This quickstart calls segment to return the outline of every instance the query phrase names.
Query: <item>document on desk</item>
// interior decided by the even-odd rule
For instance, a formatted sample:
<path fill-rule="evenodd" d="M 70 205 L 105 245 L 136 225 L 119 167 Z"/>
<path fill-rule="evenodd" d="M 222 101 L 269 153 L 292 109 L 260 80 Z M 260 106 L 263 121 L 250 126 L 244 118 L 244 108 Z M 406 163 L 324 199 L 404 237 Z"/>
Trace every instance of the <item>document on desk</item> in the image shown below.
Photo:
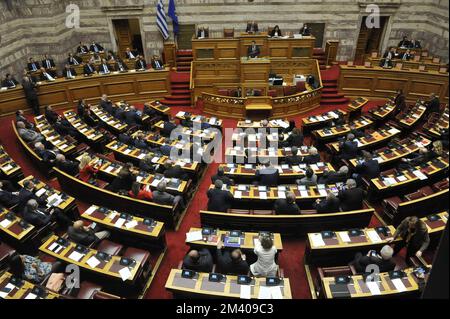
<path fill-rule="evenodd" d="M 240 298 L 243 299 L 251 299 L 251 286 L 249 285 L 240 285 Z"/>
<path fill-rule="evenodd" d="M 286 197 L 286 193 L 284 191 L 282 192 L 278 191 L 278 198 L 283 199 L 287 198 Z"/>
<path fill-rule="evenodd" d="M 135 220 L 133 220 L 125 224 L 125 226 L 127 229 L 131 229 L 138 225 L 138 222 Z"/>
<path fill-rule="evenodd" d="M 425 180 L 429 178 L 425 175 L 419 170 L 415 170 L 414 172 L 413 170 L 413 174 L 421 180 Z"/>
<path fill-rule="evenodd" d="M 267 193 L 265 192 L 260 192 L 259 195 L 260 199 L 266 200 L 267 198 Z"/>
<path fill-rule="evenodd" d="M 309 197 L 308 192 L 307 190 L 300 190 L 300 193 L 301 197 Z"/>
<path fill-rule="evenodd" d="M 34 293 L 29 293 L 25 298 L 25 299 L 29 299 L 32 300 L 37 299 L 37 295 L 33 294 Z"/>
<path fill-rule="evenodd" d="M 242 198 L 242 192 L 240 191 L 235 191 L 234 194 L 234 198 L 238 199 Z"/>
<path fill-rule="evenodd" d="M 342 241 L 347 243 L 350 242 L 351 242 L 351 240 L 348 234 L 348 232 L 338 232 L 338 234 Z"/>
<path fill-rule="evenodd" d="M 94 256 L 90 257 L 86 263 L 92 268 L 96 268 L 100 263 L 100 261 Z"/>
<path fill-rule="evenodd" d="M 114 167 L 113 166 L 109 166 L 104 170 L 108 173 L 109 173 L 113 171 Z"/>
<path fill-rule="evenodd" d="M 313 246 L 317 247 L 321 247 L 326 245 L 321 234 L 319 233 L 313 233 L 315 234 L 311 234 L 310 238 L 311 238 L 313 245 Z"/>
<path fill-rule="evenodd" d="M 258 299 L 272 299 L 271 287 L 264 286 L 260 286 L 259 289 Z"/>
<path fill-rule="evenodd" d="M 393 279 L 391 280 L 394 285 L 397 291 L 402 292 L 407 291 L 407 290 L 402 280 L 403 279 L 398 278 L 397 279 Z"/>
<path fill-rule="evenodd" d="M 84 255 L 79 253 L 80 252 L 74 251 L 68 256 L 69 258 L 69 259 L 73 260 L 77 262 L 78 262 L 82 259 Z"/>
<path fill-rule="evenodd" d="M 382 240 L 379 236 L 377 232 L 374 230 L 370 230 L 366 231 L 367 235 L 371 241 L 371 242 L 375 243 L 379 243 L 383 241 Z"/>
<path fill-rule="evenodd" d="M 324 189 L 320 189 L 318 190 L 320 195 L 325 197 L 326 195 L 327 197 L 327 191 Z"/>
<path fill-rule="evenodd" d="M 241 191 L 246 191 L 247 188 L 246 185 L 238 185 L 238 190 Z"/>
<path fill-rule="evenodd" d="M 7 228 L 12 222 L 10 220 L 6 219 L 4 219 L 1 223 L 0 221 L 0 226 L 3 228 Z"/>
<path fill-rule="evenodd" d="M 112 220 L 111 221 L 116 217 L 117 213 L 116 212 L 112 212 L 108 215 L 108 219 Z"/>
<path fill-rule="evenodd" d="M 372 295 L 381 295 L 381 293 L 380 289 L 378 285 L 378 282 L 374 282 L 370 281 L 365 283 L 367 284 L 366 285 L 370 291 Z"/>
<path fill-rule="evenodd" d="M 203 238 L 202 231 L 192 231 L 194 232 L 190 232 L 186 233 L 186 242 L 190 242 L 201 241 Z"/>
<path fill-rule="evenodd" d="M 396 177 L 398 181 L 403 182 L 407 180 L 407 178 L 403 175 L 398 176 Z"/>
<path fill-rule="evenodd" d="M 42 188 L 36 192 L 35 195 L 38 197 L 42 196 L 46 191 L 46 189 L 44 188 Z"/>
<path fill-rule="evenodd" d="M 131 273 L 128 267 L 126 267 L 122 268 L 119 272 L 119 273 L 123 281 L 125 281 L 131 277 Z"/>
<path fill-rule="evenodd" d="M 283 299 L 282 291 L 280 286 L 275 286 L 277 287 L 270 287 L 270 290 L 272 299 Z"/>
<path fill-rule="evenodd" d="M 125 224 L 126 220 L 123 218 L 119 218 L 114 225 L 115 227 L 120 228 Z"/>

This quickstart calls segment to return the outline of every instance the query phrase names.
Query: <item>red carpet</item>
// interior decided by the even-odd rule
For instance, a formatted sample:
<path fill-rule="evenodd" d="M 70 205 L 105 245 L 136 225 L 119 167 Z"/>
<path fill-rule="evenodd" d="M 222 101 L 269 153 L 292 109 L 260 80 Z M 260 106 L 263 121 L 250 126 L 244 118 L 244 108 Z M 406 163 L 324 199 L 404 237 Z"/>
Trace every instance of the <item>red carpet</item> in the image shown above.
<path fill-rule="evenodd" d="M 217 164 L 212 164 L 209 167 L 199 187 L 196 195 L 190 205 L 179 230 L 176 232 L 171 231 L 167 232 L 167 250 L 166 255 L 145 298 L 171 298 L 171 295 L 164 288 L 166 280 L 171 269 L 176 268 L 179 262 L 187 251 L 188 247 L 184 244 L 185 238 L 185 233 L 192 227 L 200 227 L 198 211 L 207 207 L 206 191 L 210 184 L 210 178 L 217 170 Z M 279 259 L 280 267 L 284 269 L 285 274 L 290 280 L 293 298 L 310 298 L 309 287 L 306 279 L 305 270 L 303 264 L 303 258 L 305 247 L 305 241 L 301 239 L 283 239 L 284 250 Z M 6 150 L 12 157 L 22 168 L 25 175 L 34 175 L 47 182 L 45 178 L 37 171 L 28 158 L 21 150 L 11 127 L 11 117 L 0 119 L 0 143 L 5 146 Z M 316 110 L 302 116 L 294 117 L 298 126 L 302 117 L 325 112 L 332 109 L 341 108 L 346 109 L 346 104 L 342 105 L 323 106 Z M 337 71 L 333 68 L 323 72 L 325 78 L 337 78 Z M 224 119 L 224 127 L 236 127 L 236 121 L 229 119 Z M 369 102 L 365 109 L 365 111 L 383 102 Z M 174 115 L 182 108 L 176 107 L 171 107 L 172 114 Z M 193 108 L 188 110 L 193 113 L 201 113 L 200 108 Z M 59 188 L 58 181 L 50 182 L 55 188 Z M 82 209 L 86 207 L 84 203 L 78 202 L 80 208 Z M 372 225 L 378 224 L 378 221 L 374 218 Z"/>

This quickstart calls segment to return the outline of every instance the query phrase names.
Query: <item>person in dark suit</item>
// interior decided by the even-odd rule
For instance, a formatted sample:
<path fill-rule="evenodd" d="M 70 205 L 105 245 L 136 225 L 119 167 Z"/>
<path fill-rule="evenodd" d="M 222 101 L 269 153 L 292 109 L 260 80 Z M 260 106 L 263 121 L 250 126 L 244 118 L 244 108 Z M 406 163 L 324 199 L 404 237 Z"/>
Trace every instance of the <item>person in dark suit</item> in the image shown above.
<path fill-rule="evenodd" d="M 217 181 L 215 180 L 220 180 L 225 184 L 228 186 L 232 185 L 233 183 L 231 179 L 229 177 L 225 176 L 224 169 L 222 166 L 219 166 L 216 174 L 211 177 L 211 180 L 213 184 Z"/>
<path fill-rule="evenodd" d="M 4 206 L 9 208 L 18 204 L 19 202 L 18 192 L 14 191 L 7 190 L 5 186 L 3 181 L 0 181 L 0 204 Z"/>
<path fill-rule="evenodd" d="M 395 270 L 396 265 L 392 258 L 394 250 L 388 245 L 386 245 L 381 248 L 379 255 L 375 250 L 371 250 L 365 255 L 358 253 L 356 254 L 353 262 L 352 262 L 358 274 L 366 273 L 367 266 L 372 265 L 376 265 L 379 269 L 379 273 L 387 272 Z"/>
<path fill-rule="evenodd" d="M 52 220 L 52 216 L 44 209 L 40 207 L 36 200 L 32 199 L 28 200 L 26 205 L 23 211 L 22 210 L 22 215 L 25 220 L 31 224 L 37 227 L 41 227 L 46 225 L 50 223 Z"/>
<path fill-rule="evenodd" d="M 51 125 L 55 124 L 59 117 L 58 113 L 57 113 L 51 109 L 53 108 L 49 105 L 45 107 L 45 117 L 49 123 Z"/>
<path fill-rule="evenodd" d="M 255 41 L 252 41 L 250 46 L 248 48 L 247 52 L 247 56 L 250 58 L 257 58 L 260 54 L 260 50 L 259 46 L 257 46 Z"/>
<path fill-rule="evenodd" d="M 364 150 L 363 155 L 364 158 L 362 162 L 358 164 L 355 168 L 355 173 L 353 177 L 356 179 L 358 185 L 361 185 L 362 181 L 362 178 L 366 178 L 370 180 L 371 179 L 379 176 L 380 172 L 380 167 L 378 161 L 374 159 L 373 158 L 372 154 Z"/>
<path fill-rule="evenodd" d="M 270 162 L 265 162 L 264 167 L 256 170 L 255 175 L 258 181 L 258 185 L 265 186 L 274 186 L 278 185 L 279 176 L 279 172 L 277 168 L 273 167 Z"/>
<path fill-rule="evenodd" d="M 140 160 L 139 165 L 139 169 L 142 171 L 150 173 L 154 173 L 156 169 L 157 165 L 152 162 L 154 155 L 149 153 L 150 154 L 147 154 Z"/>
<path fill-rule="evenodd" d="M 40 142 L 39 142 L 34 145 L 35 149 L 34 150 L 38 156 L 42 159 L 44 163 L 51 164 L 56 160 L 57 152 L 53 150 L 46 149 L 44 145 Z"/>
<path fill-rule="evenodd" d="M 199 251 L 197 250 L 192 250 L 185 256 L 183 260 L 182 269 L 192 270 L 198 272 L 210 273 L 213 268 L 213 259 L 211 254 L 209 250 L 204 248 Z"/>
<path fill-rule="evenodd" d="M 74 79 L 77 75 L 76 70 L 75 72 L 74 68 L 70 67 L 70 65 L 66 64 L 64 69 L 63 72 L 63 76 L 67 79 Z"/>
<path fill-rule="evenodd" d="M 171 133 L 177 126 L 174 122 L 174 121 L 170 119 L 171 120 L 164 121 L 163 126 L 163 127 L 161 130 L 161 135 L 165 137 L 170 137 Z"/>
<path fill-rule="evenodd" d="M 158 55 L 154 55 L 151 60 L 151 67 L 155 70 L 160 70 L 164 68 L 164 65 L 162 60 L 161 59 Z"/>
<path fill-rule="evenodd" d="M 77 53 L 81 54 L 85 54 L 89 52 L 89 51 L 88 47 L 81 42 L 80 42 L 78 47 L 77 48 Z"/>
<path fill-rule="evenodd" d="M 246 32 L 249 33 L 255 33 L 259 31 L 258 26 L 258 24 L 254 21 L 249 21 L 247 24 L 246 28 Z"/>
<path fill-rule="evenodd" d="M 414 57 L 413 53 L 412 55 L 410 49 L 408 49 L 401 55 L 401 59 L 404 61 L 408 61 L 413 59 Z"/>
<path fill-rule="evenodd" d="M 416 40 L 412 39 L 411 42 L 410 47 L 413 48 L 417 49 L 421 49 L 421 44 L 419 40 Z"/>
<path fill-rule="evenodd" d="M 38 204 L 43 206 L 46 205 L 46 197 L 47 196 L 43 195 L 40 197 L 36 196 L 34 191 L 35 189 L 35 184 L 30 180 L 26 180 L 23 184 L 23 188 L 19 190 L 18 198 L 19 202 L 17 207 L 17 211 L 23 211 L 23 210 L 30 199 L 32 199 L 36 200 Z"/>
<path fill-rule="evenodd" d="M 39 102 L 37 94 L 37 84 L 32 82 L 30 78 L 27 76 L 25 76 L 22 81 L 22 85 L 26 99 L 29 105 L 32 109 L 35 115 L 40 115 L 40 111 Z"/>
<path fill-rule="evenodd" d="M 55 161 L 55 165 L 57 168 L 70 175 L 75 176 L 79 173 L 79 170 L 78 163 L 73 161 L 67 160 L 63 154 L 57 154 Z"/>
<path fill-rule="evenodd" d="M 99 44 L 94 41 L 93 41 L 91 45 L 90 46 L 90 51 L 94 53 L 99 53 L 104 51 L 104 48 Z"/>
<path fill-rule="evenodd" d="M 127 46 L 125 53 L 126 59 L 134 59 L 138 56 L 137 52 L 132 50 L 128 47 Z"/>
<path fill-rule="evenodd" d="M 142 120 L 137 111 L 136 110 L 135 106 L 131 105 L 133 106 L 129 106 L 128 110 L 124 112 L 124 119 L 125 123 L 131 126 L 138 125 L 142 124 Z"/>
<path fill-rule="evenodd" d="M 147 69 L 147 64 L 143 57 L 140 55 L 136 57 L 135 68 L 137 70 L 143 70 Z"/>
<path fill-rule="evenodd" d="M 135 139 L 133 141 L 133 145 L 137 148 L 144 150 L 148 149 L 148 145 L 145 139 L 145 134 L 142 132 L 138 132 L 136 135 Z"/>
<path fill-rule="evenodd" d="M 420 147 L 418 151 L 419 152 L 412 153 L 407 156 L 402 158 L 400 163 L 398 165 L 398 169 L 401 170 L 405 170 L 419 165 L 424 164 L 431 160 L 433 154 L 425 147 Z"/>
<path fill-rule="evenodd" d="M 40 81 L 47 81 L 51 82 L 55 81 L 55 79 L 46 69 L 42 67 L 40 70 L 41 72 L 39 77 L 40 79 Z"/>
<path fill-rule="evenodd" d="M 131 190 L 132 185 L 136 180 L 136 176 L 131 170 L 132 166 L 133 165 L 129 163 L 125 163 L 120 170 L 117 175 L 111 183 L 107 187 L 108 190 L 114 192 L 125 191 L 127 192 Z"/>
<path fill-rule="evenodd" d="M 335 196 L 333 192 L 328 192 L 326 198 L 322 199 L 317 199 L 313 204 L 313 208 L 316 209 L 317 213 L 330 213 L 339 212 L 340 208 L 340 203 L 339 199 Z"/>
<path fill-rule="evenodd" d="M 83 71 L 84 75 L 87 76 L 94 74 L 98 73 L 97 72 L 95 65 L 90 62 L 88 62 L 84 64 Z"/>
<path fill-rule="evenodd" d="M 185 118 L 180 121 L 180 124 L 185 127 L 193 127 L 193 123 L 194 124 L 192 120 L 191 121 L 191 116 L 189 114 L 185 114 L 184 117 Z"/>
<path fill-rule="evenodd" d="M 156 203 L 163 205 L 167 205 L 171 206 L 177 204 L 175 203 L 180 203 L 181 207 L 185 207 L 181 196 L 176 196 L 169 194 L 166 190 L 166 181 L 162 181 L 157 185 L 157 189 L 153 192 L 153 201 Z"/>
<path fill-rule="evenodd" d="M 206 28 L 202 26 L 200 26 L 197 31 L 197 38 L 209 38 L 209 28 Z"/>
<path fill-rule="evenodd" d="M 278 25 L 274 25 L 276 26 L 271 30 L 270 35 L 272 37 L 278 37 L 282 36 L 282 33 Z"/>
<path fill-rule="evenodd" d="M 29 121 L 28 120 L 25 116 L 23 110 L 17 110 L 15 114 L 16 125 L 18 121 L 19 122 L 23 122 L 25 125 L 26 129 L 34 129 L 34 124 Z"/>
<path fill-rule="evenodd" d="M 56 66 L 53 59 L 52 59 L 46 54 L 45 54 L 42 61 L 41 60 L 41 65 L 46 71 L 48 73 L 54 78 L 58 77 L 57 76 L 56 70 Z"/>
<path fill-rule="evenodd" d="M 188 179 L 189 181 L 189 175 L 182 169 L 180 165 L 176 165 L 171 161 L 169 160 L 164 163 L 164 177 L 169 178 L 175 178 L 187 181 Z"/>
<path fill-rule="evenodd" d="M 29 71 L 32 72 L 36 72 L 40 70 L 40 64 L 37 62 L 33 60 L 35 59 L 31 58 L 30 57 L 29 62 L 27 65 Z"/>
<path fill-rule="evenodd" d="M 164 143 L 160 146 L 160 150 L 161 154 L 170 157 L 171 155 L 173 146 L 172 148 L 171 144 L 170 139 L 166 138 L 168 139 L 165 139 Z"/>
<path fill-rule="evenodd" d="M 207 191 L 208 202 L 207 207 L 208 211 L 222 212 L 226 212 L 232 205 L 234 198 L 232 194 L 227 190 L 222 190 L 223 182 L 220 180 L 216 180 L 214 184 L 214 188 Z"/>
<path fill-rule="evenodd" d="M 14 88 L 20 83 L 9 73 L 7 74 L 6 74 L 5 78 L 2 82 L 1 86 L 4 87 L 10 88 Z"/>
<path fill-rule="evenodd" d="M 323 184 L 327 185 L 339 183 L 345 183 L 348 178 L 348 174 L 349 170 L 347 166 L 343 165 L 345 166 L 341 166 L 337 172 L 331 171 L 325 171 L 319 179 L 317 184 Z"/>
<path fill-rule="evenodd" d="M 339 148 L 340 150 L 340 158 L 343 159 L 352 159 L 357 157 L 358 149 L 358 144 L 356 140 L 355 142 L 355 136 L 351 133 L 349 133 L 346 138 L 346 140 L 342 143 L 341 144 Z"/>
<path fill-rule="evenodd" d="M 128 71 L 128 67 L 126 63 L 125 63 L 119 58 L 117 58 L 114 66 L 114 70 L 119 72 L 123 72 Z"/>
<path fill-rule="evenodd" d="M 397 112 L 403 112 L 406 108 L 406 101 L 405 97 L 403 93 L 403 90 L 399 89 L 397 92 L 396 97 L 395 95 L 394 103 L 397 109 Z"/>
<path fill-rule="evenodd" d="M 411 42 L 409 41 L 407 36 L 403 36 L 402 40 L 399 42 L 397 46 L 400 48 L 409 48 L 411 44 Z"/>
<path fill-rule="evenodd" d="M 390 47 L 384 54 L 382 59 L 380 61 L 380 66 L 386 68 L 392 68 L 393 66 L 393 61 L 391 61 L 397 57 L 396 50 L 394 47 Z"/>
<path fill-rule="evenodd" d="M 320 155 L 318 152 L 317 148 L 311 146 L 309 149 L 309 155 L 305 156 L 302 161 L 303 163 L 309 165 L 316 164 L 321 161 L 320 156 Z"/>
<path fill-rule="evenodd" d="M 302 36 L 309 36 L 311 35 L 311 31 L 309 27 L 305 22 L 299 32 Z"/>
<path fill-rule="evenodd" d="M 279 215 L 295 215 L 300 214 L 300 209 L 297 204 L 295 200 L 296 200 L 295 195 L 291 192 L 287 192 L 286 194 L 286 198 L 284 199 L 277 199 L 274 204 L 274 209 L 276 214 Z"/>
<path fill-rule="evenodd" d="M 406 255 L 406 260 L 409 264 L 409 257 L 416 256 L 421 257 L 424 251 L 428 248 L 430 241 L 428 230 L 426 224 L 417 217 L 415 216 L 411 216 L 405 218 L 400 224 L 397 228 L 392 238 L 388 238 L 388 242 L 392 242 L 400 236 L 403 240 L 395 244 L 394 249 L 394 256 L 398 253 L 405 247 L 407 248 Z"/>
<path fill-rule="evenodd" d="M 304 138 L 304 137 L 300 129 L 298 128 L 294 128 L 291 133 L 283 144 L 285 146 L 293 147 L 294 146 L 299 147 L 303 146 Z"/>
<path fill-rule="evenodd" d="M 107 231 L 101 231 L 95 232 L 92 228 L 84 226 L 83 220 L 76 220 L 72 225 L 68 227 L 67 233 L 70 240 L 76 243 L 86 246 L 90 246 L 94 243 L 98 242 L 109 237 L 110 233 Z"/>
<path fill-rule="evenodd" d="M 440 101 L 438 96 L 434 93 L 432 93 L 430 97 L 430 101 L 426 104 L 426 110 L 428 114 L 433 113 L 440 113 Z"/>
<path fill-rule="evenodd" d="M 236 275 L 247 275 L 249 272 L 249 266 L 246 260 L 246 256 L 242 253 L 240 249 L 235 249 L 230 252 L 229 250 L 224 250 L 223 247 L 224 246 L 222 241 L 217 242 L 217 266 L 218 272 L 225 274 Z"/>
<path fill-rule="evenodd" d="M 290 165 L 291 166 L 298 165 L 302 163 L 302 156 L 299 156 L 298 153 L 298 148 L 295 146 L 294 145 L 291 149 L 292 155 L 286 157 L 286 163 Z"/>
<path fill-rule="evenodd" d="M 342 211 L 348 211 L 359 210 L 363 208 L 364 192 L 362 189 L 357 187 L 356 181 L 352 179 L 348 179 L 346 182 L 346 188 L 339 191 L 338 197 L 341 203 L 341 207 Z"/>
<path fill-rule="evenodd" d="M 115 109 L 111 102 L 106 94 L 103 94 L 100 101 L 100 107 L 108 113 L 113 116 L 115 115 Z"/>
<path fill-rule="evenodd" d="M 317 184 L 317 176 L 314 172 L 309 166 L 306 170 L 305 175 L 306 176 L 299 180 L 298 179 L 298 184 L 301 185 L 308 186 L 306 187 L 312 186 L 316 186 Z"/>
<path fill-rule="evenodd" d="M 82 59 L 81 58 L 77 56 L 72 54 L 73 53 L 69 53 L 67 61 L 67 64 L 72 65 L 80 65 L 82 63 Z"/>
<path fill-rule="evenodd" d="M 107 59 L 102 59 L 102 63 L 98 66 L 98 70 L 97 70 L 99 74 L 104 74 L 102 75 L 108 74 L 112 73 L 111 72 L 110 68 L 106 60 Z"/>

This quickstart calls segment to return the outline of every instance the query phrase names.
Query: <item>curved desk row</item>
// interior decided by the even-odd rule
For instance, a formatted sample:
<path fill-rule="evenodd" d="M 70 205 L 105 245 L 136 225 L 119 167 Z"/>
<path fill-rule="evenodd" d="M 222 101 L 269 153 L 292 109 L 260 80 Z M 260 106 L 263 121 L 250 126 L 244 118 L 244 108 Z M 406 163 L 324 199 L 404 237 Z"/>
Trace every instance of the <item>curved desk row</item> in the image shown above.
<path fill-rule="evenodd" d="M 125 100 L 129 102 L 138 102 L 170 94 L 169 68 L 157 71 L 153 70 L 138 72 L 132 70 L 126 73 L 116 73 L 108 75 L 95 75 L 87 77 L 79 76 L 72 80 L 58 79 L 53 82 L 43 82 L 39 85 L 38 92 L 40 106 L 51 105 L 57 108 L 65 108 L 74 107 L 77 101 L 84 98 L 89 103 L 97 103 L 102 94 L 107 94 L 113 100 Z M 22 86 L 17 87 L 0 93 L 0 116 L 9 115 L 20 109 L 24 109 L 28 108 L 24 93 Z"/>

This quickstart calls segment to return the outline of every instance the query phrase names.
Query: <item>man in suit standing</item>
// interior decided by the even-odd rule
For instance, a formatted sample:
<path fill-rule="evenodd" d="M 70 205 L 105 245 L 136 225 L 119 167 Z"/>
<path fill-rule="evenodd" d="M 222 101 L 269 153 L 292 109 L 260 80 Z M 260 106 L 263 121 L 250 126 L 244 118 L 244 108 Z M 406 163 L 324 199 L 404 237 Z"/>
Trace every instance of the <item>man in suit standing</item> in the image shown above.
<path fill-rule="evenodd" d="M 220 180 L 216 180 L 214 184 L 214 188 L 207 191 L 208 202 L 207 209 L 210 211 L 222 212 L 226 212 L 232 205 L 234 198 L 232 194 L 227 190 L 222 190 L 223 182 Z"/>
<path fill-rule="evenodd" d="M 37 72 L 40 68 L 40 66 L 38 62 L 35 62 L 33 58 L 30 58 L 29 61 L 28 65 L 26 66 L 28 66 L 28 70 L 31 72 Z"/>
<path fill-rule="evenodd" d="M 258 32 L 258 24 L 254 21 L 249 21 L 247 24 L 246 28 L 246 32 L 249 33 L 254 33 Z"/>
<path fill-rule="evenodd" d="M 256 170 L 255 175 L 258 180 L 258 185 L 265 186 L 277 186 L 278 184 L 279 177 L 279 173 L 278 169 L 272 166 L 270 162 L 271 161 L 269 161 L 264 164 L 264 167 Z"/>
<path fill-rule="evenodd" d="M 67 79 L 74 79 L 77 75 L 76 71 L 68 64 L 66 64 L 64 69 L 63 72 L 63 76 Z"/>
<path fill-rule="evenodd" d="M 347 135 L 346 140 L 342 143 L 341 144 L 339 148 L 340 150 L 340 158 L 343 159 L 352 159 L 357 157 L 358 149 L 358 144 L 356 140 L 355 142 L 355 138 L 354 134 L 351 133 Z"/>
<path fill-rule="evenodd" d="M 394 251 L 389 245 L 386 245 L 381 248 L 379 255 L 375 250 L 371 250 L 365 255 L 360 254 L 362 253 L 357 253 L 353 262 L 352 262 L 358 274 L 365 273 L 368 265 L 375 265 L 379 267 L 379 271 L 380 273 L 384 272 L 388 272 L 394 270 L 396 265 L 392 258 Z"/>
<path fill-rule="evenodd" d="M 41 61 L 42 65 L 42 69 L 43 67 L 46 71 L 48 73 L 54 78 L 58 77 L 57 76 L 56 70 L 56 66 L 53 59 L 49 58 L 47 54 L 45 54 L 43 60 Z"/>
<path fill-rule="evenodd" d="M 35 115 L 40 115 L 40 110 L 38 98 L 37 93 L 37 84 L 33 83 L 29 77 L 25 76 L 22 81 L 22 85 L 25 95 L 27 101 L 29 105 L 32 109 Z"/>
<path fill-rule="evenodd" d="M 94 41 L 93 41 L 91 45 L 90 46 L 90 51 L 94 53 L 99 53 L 104 51 L 104 48 L 99 44 Z"/>
<path fill-rule="evenodd" d="M 184 257 L 182 267 L 184 269 L 200 272 L 210 273 L 213 268 L 213 259 L 211 254 L 208 249 L 204 248 L 199 251 L 195 250 L 192 250 Z"/>
<path fill-rule="evenodd" d="M 400 88 L 397 92 L 396 97 L 395 95 L 394 103 L 397 109 L 397 113 L 403 112 L 406 108 L 406 100 L 402 90 Z"/>
<path fill-rule="evenodd" d="M 143 57 L 140 55 L 138 55 L 136 59 L 135 65 L 135 69 L 138 70 L 145 70 L 147 68 L 147 64 Z"/>
<path fill-rule="evenodd" d="M 250 46 L 248 48 L 247 52 L 247 56 L 250 58 L 257 58 L 260 54 L 260 50 L 259 46 L 257 46 L 255 41 L 252 41 Z"/>
<path fill-rule="evenodd" d="M 300 210 L 295 200 L 296 200 L 295 196 L 296 195 L 291 192 L 287 192 L 286 194 L 286 198 L 284 199 L 277 199 L 274 204 L 274 209 L 276 214 L 279 215 L 295 215 L 300 214 Z"/>
<path fill-rule="evenodd" d="M 158 70 L 160 70 L 164 68 L 164 65 L 162 61 L 158 55 L 154 55 L 151 61 L 151 65 L 153 69 Z"/>
<path fill-rule="evenodd" d="M 6 73 L 5 79 L 3 81 L 1 86 L 3 87 L 7 87 L 9 89 L 11 88 L 15 88 L 19 83 L 9 72 L 7 75 Z"/>
<path fill-rule="evenodd" d="M 237 275 L 247 275 L 249 272 L 249 266 L 246 260 L 246 256 L 242 253 L 240 249 L 235 249 L 231 251 L 225 250 L 223 249 L 224 245 L 222 241 L 217 242 L 217 267 L 219 272 L 224 274 Z"/>
<path fill-rule="evenodd" d="M 342 211 L 348 211 L 359 210 L 363 208 L 364 191 L 360 188 L 357 187 L 356 181 L 352 179 L 348 179 L 346 182 L 346 187 L 340 190 L 338 196 L 341 202 L 341 207 Z"/>

